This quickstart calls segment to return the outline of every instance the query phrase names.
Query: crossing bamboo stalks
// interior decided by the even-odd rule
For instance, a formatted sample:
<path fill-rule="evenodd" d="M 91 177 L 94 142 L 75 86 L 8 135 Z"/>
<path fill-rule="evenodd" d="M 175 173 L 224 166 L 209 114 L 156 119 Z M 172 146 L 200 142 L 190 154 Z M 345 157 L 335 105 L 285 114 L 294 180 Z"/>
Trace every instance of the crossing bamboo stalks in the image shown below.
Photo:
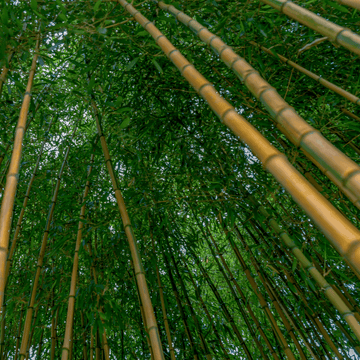
<path fill-rule="evenodd" d="M 353 103 L 360 106 L 360 98 L 354 95 L 332 83 L 328 81 L 322 77 L 312 72 L 292 61 L 280 54 L 275 54 L 269 49 L 253 41 L 250 41 L 250 45 L 251 44 L 259 48 L 268 54 L 274 57 L 278 57 L 281 61 L 297 70 L 302 73 L 306 75 L 325 87 L 341 96 Z"/>
<path fill-rule="evenodd" d="M 186 270 L 191 282 L 193 285 L 197 298 L 198 298 L 211 326 L 216 337 L 224 354 L 224 356 L 226 360 L 231 360 L 218 331 L 216 327 L 216 324 L 214 324 L 213 320 L 201 295 L 198 287 L 195 282 L 190 270 L 189 269 L 183 256 L 180 251 L 181 260 Z"/>
<path fill-rule="evenodd" d="M 49 140 L 46 138 L 43 142 L 41 146 L 39 154 L 26 192 L 23 203 L 15 230 L 11 244 L 6 263 L 5 282 L 5 290 L 7 283 L 12 264 L 13 258 L 21 228 L 22 222 L 28 201 L 30 197 L 30 192 L 38 170 L 42 154 L 46 143 Z M 53 118 L 48 125 L 47 133 L 49 132 L 52 125 Z"/>
<path fill-rule="evenodd" d="M 264 168 L 269 171 L 284 188 L 292 195 L 295 200 L 322 231 L 339 253 L 346 258 L 353 267 L 360 273 L 360 231 L 354 226 L 337 210 L 309 183 L 300 174 L 289 162 L 285 156 L 275 148 L 225 100 L 218 94 L 214 88 L 181 54 L 155 26 L 124 0 L 117 0 L 152 36 L 165 53 L 199 94 L 203 97 L 225 125 L 229 127 L 251 150 L 263 164 Z M 360 177 L 360 171 L 357 175 L 355 168 L 353 173 L 349 173 L 346 177 L 351 176 L 351 185 L 356 176 Z"/>
<path fill-rule="evenodd" d="M 269 340 L 262 328 L 249 303 L 246 298 L 245 294 L 244 294 L 234 276 L 224 258 L 221 253 L 219 248 L 216 242 L 208 228 L 207 229 L 212 244 L 216 250 L 217 253 L 225 269 L 228 273 L 230 278 L 242 299 L 257 329 L 261 336 L 264 340 L 274 360 L 280 360 Z M 204 237 L 206 237 L 203 230 Z M 211 247 L 210 243 L 209 245 L 210 249 Z"/>
<path fill-rule="evenodd" d="M 307 273 L 314 279 L 329 300 L 348 324 L 353 331 L 356 337 L 360 340 L 360 324 L 353 313 L 334 289 L 325 279 L 314 265 L 306 257 L 286 231 L 282 229 L 274 218 L 268 212 L 263 206 L 259 205 L 253 196 L 249 194 L 248 198 L 256 207 L 260 214 L 264 216 L 269 225 L 283 242 L 288 247 Z"/>
<path fill-rule="evenodd" d="M 59 172 L 52 200 L 48 214 L 47 220 L 42 240 L 41 247 L 37 263 L 36 272 L 32 288 L 29 304 L 27 310 L 20 351 L 20 360 L 23 360 L 26 356 L 26 346 L 29 338 L 29 334 L 31 323 L 32 315 L 36 297 L 37 289 L 42 268 L 51 224 L 59 191 L 60 187 L 61 179 L 66 163 L 71 147 L 71 141 L 67 148 L 62 165 Z M 72 135 L 71 140 L 72 141 L 75 135 L 77 129 L 78 123 L 77 123 L 74 130 Z"/>
<path fill-rule="evenodd" d="M 164 287 L 161 281 L 160 272 L 159 273 L 159 268 L 156 264 L 157 283 L 158 281 L 159 292 L 162 310 L 163 315 L 163 319 L 166 333 L 169 347 L 170 356 L 171 360 L 176 360 L 171 334 L 169 323 L 167 316 L 166 305 L 165 306 L 164 290 L 163 292 Z M 152 245 L 153 253 L 156 259 L 156 257 L 155 245 L 150 219 L 150 214 L 148 214 L 150 232 L 150 236 Z"/>
<path fill-rule="evenodd" d="M 191 253 L 192 256 L 199 268 L 210 288 L 214 294 L 224 314 L 226 319 L 230 324 L 244 351 L 248 359 L 254 359 L 248 348 L 235 323 L 233 318 L 228 309 L 217 289 L 210 278 L 210 277 L 202 265 L 200 261 L 196 255 L 192 250 Z"/>
<path fill-rule="evenodd" d="M 197 349 L 191 332 L 190 329 L 185 312 L 183 308 L 182 304 L 176 284 L 174 280 L 170 266 L 168 262 L 168 260 L 163 248 L 162 247 L 161 242 L 160 244 L 162 251 L 164 261 L 167 271 L 172 289 L 173 289 L 174 296 L 179 310 L 181 318 L 183 322 L 185 333 L 189 341 L 190 346 L 192 354 L 193 354 L 194 360 L 198 360 L 199 358 Z"/>
<path fill-rule="evenodd" d="M 260 100 L 275 121 L 278 127 L 295 145 L 300 147 L 309 158 L 312 161 L 330 178 L 359 209 L 360 207 L 360 167 L 323 137 L 321 133 L 308 124 L 277 92 L 271 85 L 262 78 L 258 72 L 244 59 L 239 56 L 217 36 L 212 33 L 205 27 L 174 7 L 166 4 L 160 1 L 158 5 L 160 8 L 169 12 L 185 25 L 189 27 L 203 42 L 212 47 L 227 66 L 234 71 L 239 78 L 243 82 L 256 98 Z M 324 85 L 339 93 L 353 102 L 360 105 L 360 99 L 353 95 L 337 87 L 324 79 L 319 80 L 317 76 L 317 80 Z M 310 77 L 310 71 L 306 74 Z"/>
<path fill-rule="evenodd" d="M 237 246 L 234 241 L 232 241 L 228 235 L 228 230 L 224 227 L 222 227 L 228 240 L 230 245 L 234 252 L 254 292 L 258 298 L 261 307 L 268 318 L 275 333 L 277 338 L 278 339 L 283 350 L 288 359 L 295 360 L 295 358 L 287 342 L 278 325 L 276 320 L 269 307 L 266 301 L 253 277 Z"/>
<path fill-rule="evenodd" d="M 3 303 L 6 277 L 6 264 L 9 240 L 12 214 L 18 180 L 22 148 L 22 144 L 24 136 L 27 117 L 31 96 L 31 91 L 35 74 L 40 42 L 40 35 L 39 35 L 36 43 L 35 52 L 32 62 L 25 94 L 21 108 L 20 114 L 15 132 L 15 137 L 14 146 L 11 158 L 10 166 L 8 171 L 7 180 L 3 197 L 0 214 L 0 306 L 2 307 Z"/>
<path fill-rule="evenodd" d="M 289 17 L 299 22 L 321 34 L 327 37 L 331 41 L 344 47 L 354 53 L 360 56 L 360 36 L 350 30 L 333 23 L 323 18 L 304 8 L 297 5 L 289 0 L 259 0 L 262 2 L 285 14 Z"/>
<path fill-rule="evenodd" d="M 74 312 L 75 308 L 75 297 L 77 277 L 78 269 L 79 257 L 79 253 L 82 237 L 82 233 L 84 225 L 86 204 L 85 203 L 86 198 L 88 194 L 90 187 L 90 180 L 88 179 L 86 183 L 82 201 L 83 204 L 80 211 L 80 221 L 79 221 L 74 255 L 73 266 L 71 280 L 69 297 L 68 302 L 68 307 L 64 340 L 62 354 L 62 360 L 67 360 L 69 356 L 70 349 L 74 344 L 70 341 L 73 333 Z M 90 176 L 92 169 L 92 165 L 94 161 L 94 154 L 91 154 L 90 167 L 88 171 L 88 177 Z"/>
<path fill-rule="evenodd" d="M 145 274 L 142 264 L 141 259 L 136 240 L 126 208 L 124 200 L 118 185 L 106 142 L 102 129 L 94 100 L 92 100 L 92 106 L 94 110 L 95 117 L 98 133 L 100 137 L 101 144 L 105 159 L 106 164 L 111 180 L 117 203 L 129 245 L 133 262 L 134 263 L 135 275 L 144 309 L 147 327 L 147 332 L 149 333 L 151 346 L 152 347 L 155 360 L 164 360 L 164 355 L 154 312 L 146 281 Z"/>
<path fill-rule="evenodd" d="M 189 297 L 187 293 L 187 290 L 182 278 L 179 270 L 175 260 L 171 251 L 169 251 L 169 255 L 170 257 L 178 279 L 183 293 L 186 301 L 187 307 L 189 308 L 190 312 L 192 318 L 199 336 L 202 349 L 205 355 L 206 359 L 210 360 L 212 359 L 212 355 L 210 353 L 207 343 L 203 334 L 198 320 Z"/>

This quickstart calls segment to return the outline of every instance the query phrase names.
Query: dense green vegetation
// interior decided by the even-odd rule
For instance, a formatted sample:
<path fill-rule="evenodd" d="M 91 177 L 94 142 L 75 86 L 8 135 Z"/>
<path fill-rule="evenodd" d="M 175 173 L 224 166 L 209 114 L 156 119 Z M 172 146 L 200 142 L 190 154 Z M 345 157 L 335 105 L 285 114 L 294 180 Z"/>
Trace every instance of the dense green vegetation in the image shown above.
<path fill-rule="evenodd" d="M 93 101 L 96 105 L 117 178 L 130 216 L 138 244 L 166 358 L 171 359 L 165 329 L 157 275 L 159 271 L 176 359 L 204 358 L 211 353 L 214 359 L 248 359 L 246 347 L 254 359 L 274 358 L 260 333 L 260 327 L 280 359 L 285 359 L 284 349 L 246 275 L 248 269 L 296 359 L 358 359 L 354 349 L 360 343 L 320 289 L 283 243 L 258 207 L 262 205 L 290 236 L 331 285 L 336 285 L 355 311 L 359 311 L 359 279 L 305 213 L 292 199 L 243 143 L 224 126 L 163 53 L 148 33 L 115 1 L 28 1 L 0 0 L 0 65 L 10 69 L 0 97 L 0 181 L 2 196 L 16 127 L 38 35 L 41 43 L 29 111 L 10 237 L 13 238 L 25 195 L 44 141 L 44 147 L 23 219 L 5 295 L 6 315 L 3 321 L 2 359 L 16 359 L 17 342 L 22 338 L 25 315 L 31 292 L 42 240 L 60 169 L 64 165 L 35 303 L 28 354 L 29 359 L 59 359 L 62 353 L 76 237 L 82 204 L 86 203 L 83 235 L 80 248 L 73 337 L 72 359 L 86 359 L 96 347 L 103 352 L 104 340 L 99 341 L 105 329 L 111 359 L 151 359 L 128 245 L 97 133 Z M 356 163 L 360 152 L 358 107 L 280 61 L 275 54 L 281 54 L 355 95 L 360 95 L 360 64 L 358 56 L 327 40 L 305 47 L 323 36 L 258 1 L 221 0 L 183 1 L 172 4 L 207 27 L 249 62 L 303 118 Z M 217 55 L 187 28 L 150 1 L 134 1 L 133 5 L 158 28 L 228 101 L 303 173 L 355 226 L 359 226 L 358 210 L 316 166 L 279 131 L 265 108 L 220 60 Z M 360 33 L 360 12 L 330 0 L 294 1 L 330 21 Z M 270 56 L 251 43 L 251 40 L 272 50 L 276 56 Z M 91 189 L 84 203 L 81 198 L 88 178 Z M 93 153 L 94 157 L 92 172 L 87 176 Z M 278 311 L 279 306 L 285 315 L 285 324 Z M 260 325 L 256 325 L 249 307 Z M 238 247 L 241 261 L 233 247 Z M 69 146 L 69 157 L 63 162 Z M 224 268 L 223 259 L 232 275 Z M 51 355 L 52 342 L 56 352 Z"/>

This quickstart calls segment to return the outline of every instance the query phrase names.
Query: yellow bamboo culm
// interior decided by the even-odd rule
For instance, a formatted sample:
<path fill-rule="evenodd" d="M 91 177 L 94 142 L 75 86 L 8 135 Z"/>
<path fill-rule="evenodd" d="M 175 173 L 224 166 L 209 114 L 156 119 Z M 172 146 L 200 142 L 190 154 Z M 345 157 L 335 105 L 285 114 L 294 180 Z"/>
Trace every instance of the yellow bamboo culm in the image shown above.
<path fill-rule="evenodd" d="M 36 70 L 36 65 L 38 57 L 40 42 L 40 35 L 38 35 L 34 56 L 32 62 L 25 94 L 23 100 L 17 125 L 15 132 L 14 148 L 12 153 L 10 165 L 7 176 L 7 180 L 3 196 L 0 214 L 0 308 L 3 304 L 5 286 L 6 280 L 6 264 L 9 241 L 11 222 L 12 214 L 19 174 L 20 161 L 22 150 L 22 144 L 25 132 L 26 123 L 31 96 L 31 91 Z"/>
<path fill-rule="evenodd" d="M 292 196 L 295 200 L 322 231 L 339 253 L 360 273 L 360 231 L 333 206 L 290 164 L 285 155 L 272 146 L 261 134 L 224 99 L 220 95 L 214 88 L 181 54 L 155 26 L 152 22 L 147 19 L 138 11 L 124 0 L 117 1 L 128 11 L 141 26 L 149 32 L 167 56 L 171 60 L 197 92 L 202 96 L 224 124 L 228 127 L 246 144 L 262 163 L 265 169 L 269 171 L 276 179 Z"/>
<path fill-rule="evenodd" d="M 292 143 L 301 148 L 305 154 L 330 180 L 334 182 L 339 188 L 350 200 L 354 205 L 360 209 L 360 167 L 323 137 L 321 133 L 308 124 L 277 92 L 273 87 L 262 78 L 258 72 L 244 59 L 239 56 L 219 38 L 202 25 L 173 6 L 160 1 L 152 0 L 157 3 L 160 8 L 167 11 L 173 15 L 181 22 L 195 32 L 200 39 L 208 45 L 211 46 L 223 61 L 245 84 L 255 97 L 261 101 L 272 117 L 275 121 L 280 131 L 282 131 Z M 313 74 L 319 82 L 337 92 L 356 104 L 360 105 L 360 99 L 325 80 L 319 80 L 317 75 Z"/>
<path fill-rule="evenodd" d="M 84 228 L 85 210 L 86 206 L 85 204 L 85 200 L 88 194 L 90 186 L 90 180 L 87 180 L 82 200 L 83 204 L 80 211 L 80 220 L 78 226 L 77 237 L 76 241 L 74 257 L 70 289 L 68 304 L 68 307 L 64 340 L 62 354 L 62 360 L 67 360 L 69 357 L 70 350 L 73 345 L 71 341 L 73 333 L 74 314 L 75 306 L 75 297 L 77 277 L 78 269 L 79 257 L 80 243 L 81 245 L 83 226 Z M 91 165 L 88 171 L 88 177 L 90 176 L 92 169 L 92 165 Z M 94 154 L 92 154 L 90 162 L 92 164 L 94 159 Z"/>
<path fill-rule="evenodd" d="M 105 138 L 102 129 L 100 122 L 96 105 L 94 101 L 91 102 L 94 110 L 97 127 L 106 164 L 112 183 L 117 203 L 129 245 L 132 259 L 134 266 L 135 276 L 138 287 L 146 321 L 146 330 L 149 334 L 152 351 L 155 360 L 164 360 L 164 356 L 158 328 L 149 292 L 146 281 L 145 274 L 142 263 L 136 240 L 121 191 L 120 191 L 112 164 Z"/>
<path fill-rule="evenodd" d="M 279 11 L 319 33 L 329 38 L 329 40 L 342 46 L 354 53 L 360 56 L 360 36 L 348 29 L 340 26 L 331 22 L 296 4 L 289 0 L 259 0 L 263 3 L 270 6 Z M 346 1 L 349 3 L 355 3 L 355 1 Z"/>
<path fill-rule="evenodd" d="M 351 7 L 355 9 L 360 10 L 360 0 L 335 0 L 340 4 L 345 5 Z"/>

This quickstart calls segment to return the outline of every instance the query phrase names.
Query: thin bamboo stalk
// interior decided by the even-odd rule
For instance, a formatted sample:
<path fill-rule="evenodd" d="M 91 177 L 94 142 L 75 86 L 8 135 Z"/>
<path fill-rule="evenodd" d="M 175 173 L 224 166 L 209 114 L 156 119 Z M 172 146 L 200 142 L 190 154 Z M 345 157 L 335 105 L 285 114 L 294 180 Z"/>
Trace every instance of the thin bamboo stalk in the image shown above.
<path fill-rule="evenodd" d="M 187 307 L 189 308 L 190 312 L 192 318 L 199 336 L 201 346 L 207 360 L 211 360 L 212 356 L 209 350 L 207 343 L 203 334 L 198 320 L 189 297 L 187 291 L 186 287 L 181 276 L 181 274 L 171 251 L 169 251 L 169 254 L 174 268 L 185 298 Z"/>
<path fill-rule="evenodd" d="M 348 324 L 353 331 L 356 337 L 360 340 L 360 324 L 350 309 L 339 295 L 334 289 L 334 285 L 332 286 L 329 284 L 318 270 L 307 258 L 288 234 L 285 230 L 281 229 L 275 218 L 271 216 L 265 208 L 257 203 L 256 199 L 252 195 L 248 195 L 248 199 L 255 205 L 260 214 L 264 216 L 269 225 L 275 232 L 287 247 L 288 247 L 307 273 L 314 279 L 329 300 Z"/>
<path fill-rule="evenodd" d="M 285 14 L 289 17 L 299 22 L 321 34 L 329 38 L 329 40 L 342 46 L 354 53 L 360 56 L 360 36 L 350 30 L 335 24 L 323 18 L 304 8 L 297 5 L 289 0 L 259 0 L 262 2 Z"/>
<path fill-rule="evenodd" d="M 181 260 L 183 264 L 187 271 L 187 273 L 194 287 L 196 296 L 198 298 L 211 326 L 216 337 L 224 354 L 224 356 L 226 360 L 230 360 L 230 357 L 227 351 L 218 331 L 208 310 L 204 300 L 203 299 L 192 275 L 184 259 L 180 251 Z"/>
<path fill-rule="evenodd" d="M 292 195 L 294 199 L 305 211 L 308 215 L 321 230 L 340 254 L 346 258 L 356 271 L 360 273 L 360 231 L 325 199 L 289 162 L 284 155 L 276 149 L 224 99 L 218 94 L 214 88 L 181 54 L 152 23 L 143 16 L 133 7 L 124 0 L 117 0 L 152 36 L 165 53 L 199 94 L 205 99 L 224 124 L 228 126 L 251 150 L 263 164 L 264 168 L 274 175 L 277 181 Z"/>
<path fill-rule="evenodd" d="M 36 42 L 35 51 L 30 71 L 27 85 L 15 133 L 15 138 L 13 152 L 11 158 L 10 166 L 8 171 L 7 180 L 3 197 L 0 214 L 0 306 L 2 307 L 3 303 L 6 277 L 6 263 L 8 248 L 10 232 L 11 221 L 18 179 L 23 140 L 24 136 L 27 117 L 31 96 L 31 91 L 35 74 L 40 42 L 40 33 Z"/>
<path fill-rule="evenodd" d="M 78 268 L 79 260 L 79 253 L 82 237 L 82 233 L 84 225 L 86 204 L 85 203 L 86 198 L 88 194 L 90 187 L 90 181 L 89 178 L 86 182 L 85 188 L 82 200 L 82 206 L 80 212 L 80 219 L 78 224 L 78 228 L 74 256 L 72 274 L 70 287 L 70 291 L 68 301 L 68 307 L 64 340 L 62 351 L 62 360 L 67 360 L 69 355 L 70 350 L 73 345 L 70 340 L 72 336 L 73 332 L 73 328 L 75 305 L 75 297 L 77 277 Z M 91 154 L 90 165 L 87 176 L 89 177 L 91 173 L 94 160 L 94 154 Z"/>
<path fill-rule="evenodd" d="M 237 76 L 243 81 L 252 94 L 263 103 L 278 127 L 295 145 L 301 148 L 311 161 L 315 160 L 315 164 L 343 191 L 358 208 L 360 208 L 360 185 L 352 186 L 351 176 L 357 177 L 355 173 L 360 171 L 360 167 L 323 137 L 321 133 L 308 124 L 277 92 L 271 85 L 262 78 L 258 72 L 244 59 L 239 56 L 217 36 L 212 33 L 205 27 L 171 5 L 167 5 L 161 1 L 157 3 L 160 8 L 167 11 L 173 15 L 181 22 L 195 32 L 203 42 L 212 47 L 227 66 L 234 71 Z M 314 74 L 313 74 L 319 82 L 335 91 L 340 92 L 345 97 L 359 105 L 360 105 L 360 99 L 353 95 L 339 88 Z"/>
<path fill-rule="evenodd" d="M 156 264 L 157 283 L 158 281 L 159 292 L 162 310 L 163 315 L 163 319 L 166 333 L 169 347 L 170 357 L 171 360 L 176 360 L 171 334 L 168 317 L 167 316 L 164 294 L 164 287 L 161 281 L 160 272 L 159 273 L 159 268 Z M 155 243 L 154 241 L 152 229 L 150 221 L 150 215 L 148 212 L 149 225 L 150 231 L 150 235 L 152 246 L 154 257 L 157 258 L 155 248 Z"/>
<path fill-rule="evenodd" d="M 81 324 L 82 328 L 83 346 L 83 358 L 84 360 L 88 360 L 87 351 L 86 339 L 85 328 L 85 324 L 83 311 L 82 310 L 80 314 L 81 316 Z"/>
<path fill-rule="evenodd" d="M 164 360 L 164 355 L 154 312 L 149 292 L 146 281 L 145 274 L 142 264 L 141 259 L 136 240 L 126 208 L 124 200 L 118 185 L 106 142 L 101 126 L 95 102 L 92 99 L 92 104 L 94 111 L 98 133 L 99 134 L 106 165 L 110 176 L 117 203 L 129 245 L 133 262 L 134 262 L 135 275 L 144 309 L 147 326 L 147 331 L 150 337 L 150 341 L 155 360 Z"/>
<path fill-rule="evenodd" d="M 3 86 L 6 81 L 9 68 L 4 65 L 0 77 L 0 97 L 1 97 Z M 14 55 L 14 51 L 13 51 L 9 54 L 8 59 L 8 60 L 9 66 Z"/>
<path fill-rule="evenodd" d="M 18 354 L 18 350 L 20 341 L 20 337 L 22 325 L 22 320 L 24 312 L 24 302 L 21 307 L 20 317 L 19 322 L 18 331 L 16 339 L 16 343 L 15 352 L 14 360 L 17 360 Z"/>
<path fill-rule="evenodd" d="M 238 292 L 247 308 L 248 311 L 257 329 L 264 340 L 274 360 L 279 360 L 278 356 L 275 351 L 268 338 L 262 328 L 260 323 L 254 313 L 249 303 L 246 298 L 245 294 L 244 294 L 229 267 L 221 253 L 219 248 L 209 229 L 207 228 L 208 233 L 212 243 L 224 267 L 228 273 L 231 281 L 233 282 Z M 205 233 L 203 237 L 206 237 Z M 211 246 L 209 243 L 209 247 Z"/>
<path fill-rule="evenodd" d="M 226 319 L 230 324 L 244 351 L 248 359 L 253 359 L 253 357 L 247 346 L 236 325 L 233 318 L 230 313 L 225 303 L 222 299 L 221 296 L 210 278 L 210 277 L 202 265 L 200 261 L 194 252 L 190 251 L 191 254 L 208 284 L 210 288 L 214 294 L 218 302 L 224 313 Z"/>
<path fill-rule="evenodd" d="M 275 55 L 272 51 L 265 47 L 253 41 L 250 41 L 250 45 L 251 44 L 258 47 L 268 54 L 279 59 L 286 64 L 289 65 L 300 72 L 306 75 L 325 87 L 343 97 L 351 102 L 355 104 L 360 105 L 360 98 L 354 95 L 332 83 L 328 81 L 322 77 L 312 72 L 292 61 L 280 54 Z"/>
<path fill-rule="evenodd" d="M 55 315 L 53 311 L 52 314 L 51 335 L 51 343 L 50 356 L 51 360 L 54 360 L 55 358 L 56 347 L 57 337 L 57 326 L 58 322 L 59 312 L 60 307 L 58 307 L 55 313 Z M 54 303 L 53 301 L 53 305 L 54 307 Z"/>
<path fill-rule="evenodd" d="M 174 295 L 180 314 L 182 320 L 184 325 L 185 333 L 189 341 L 191 351 L 194 357 L 194 360 L 198 360 L 199 358 L 198 352 L 191 332 L 190 329 L 184 309 L 182 305 L 182 304 L 176 284 L 172 274 L 171 268 L 161 243 L 160 244 L 164 261 L 168 274 L 171 286 L 173 290 Z M 184 355 L 185 353 L 185 348 L 184 350 Z"/>
<path fill-rule="evenodd" d="M 31 295 L 27 311 L 26 316 L 21 345 L 20 352 L 20 360 L 23 360 L 26 355 L 26 345 L 28 341 L 31 322 L 36 296 L 38 284 L 42 268 L 49 234 L 51 223 L 53 216 L 58 195 L 60 187 L 61 179 L 71 147 L 71 142 L 66 151 L 62 165 L 59 172 L 50 208 L 49 210 L 46 224 L 42 240 L 41 247 L 38 259 L 35 277 L 32 288 Z M 77 123 L 74 130 L 72 135 L 71 140 L 74 138 L 77 128 L 78 123 Z"/>

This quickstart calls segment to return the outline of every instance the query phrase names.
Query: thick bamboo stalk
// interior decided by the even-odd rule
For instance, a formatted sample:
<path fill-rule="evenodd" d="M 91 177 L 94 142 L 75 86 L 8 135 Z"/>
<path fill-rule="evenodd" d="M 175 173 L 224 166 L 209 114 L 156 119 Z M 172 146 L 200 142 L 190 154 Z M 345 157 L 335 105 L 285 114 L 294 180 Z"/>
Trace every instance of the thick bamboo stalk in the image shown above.
<path fill-rule="evenodd" d="M 136 279 L 144 309 L 147 326 L 147 331 L 150 337 L 150 341 L 155 360 L 164 360 L 164 356 L 162 346 L 151 300 L 145 277 L 145 273 L 142 264 L 141 259 L 136 240 L 126 208 L 124 200 L 118 185 L 106 142 L 101 126 L 95 102 L 92 100 L 92 105 L 94 110 L 97 127 L 105 159 L 105 162 L 110 176 L 117 203 L 129 245 L 134 266 Z"/>
<path fill-rule="evenodd" d="M 355 9 L 360 10 L 360 1 L 358 0 L 335 0 L 340 4 L 345 5 L 351 7 Z"/>
<path fill-rule="evenodd" d="M 6 263 L 5 282 L 5 290 L 6 288 L 7 282 L 10 272 L 12 264 L 14 254 L 21 228 L 22 222 L 26 208 L 30 195 L 31 189 L 34 181 L 37 174 L 37 171 L 39 167 L 41 157 L 46 143 L 49 139 L 45 139 L 42 143 L 38 157 L 30 180 L 28 186 L 24 199 L 22 207 L 19 216 L 15 230 L 8 255 Z M 53 118 L 48 125 L 47 133 L 49 132 L 52 124 Z"/>
<path fill-rule="evenodd" d="M 159 273 L 159 268 L 156 264 L 157 283 L 158 281 L 159 292 L 162 310 L 165 329 L 168 343 L 169 347 L 170 357 L 171 360 L 176 360 L 171 334 L 168 317 L 167 316 L 164 294 L 164 287 L 161 281 L 160 272 Z M 150 235 L 152 246 L 154 256 L 157 258 L 155 248 L 155 243 L 154 241 L 152 229 L 150 221 L 150 214 L 148 214 L 150 233 Z"/>
<path fill-rule="evenodd" d="M 360 36 L 350 30 L 333 23 L 323 18 L 304 8 L 297 5 L 289 0 L 259 0 L 262 2 L 285 14 L 289 17 L 299 22 L 321 34 L 324 36 L 328 37 L 329 40 L 342 46 L 354 53 L 360 56 Z"/>
<path fill-rule="evenodd" d="M 218 94 L 214 88 L 181 54 L 155 26 L 124 0 L 118 0 L 121 5 L 150 33 L 165 53 L 199 94 L 205 99 L 224 124 L 228 126 L 251 150 L 263 164 L 266 170 L 273 174 L 277 181 L 281 183 L 314 222 L 322 231 L 339 253 L 346 258 L 360 274 L 360 231 L 325 199 L 289 162 L 285 156 L 275 148 L 225 100 Z M 351 179 L 355 181 L 355 176 Z"/>
<path fill-rule="evenodd" d="M 295 145 L 300 147 L 309 158 L 312 161 L 345 193 L 356 206 L 360 208 L 360 183 L 356 180 L 357 172 L 360 172 L 360 167 L 323 137 L 321 133 L 308 124 L 277 92 L 270 84 L 266 82 L 254 68 L 244 59 L 239 56 L 217 36 L 212 33 L 205 27 L 171 5 L 171 7 L 161 1 L 157 3 L 161 9 L 166 10 L 177 18 L 181 22 L 195 32 L 203 42 L 212 47 L 227 66 L 234 71 L 237 76 L 243 81 L 252 94 L 263 103 L 278 127 Z M 335 91 L 339 92 L 350 100 L 360 105 L 360 99 L 357 97 L 339 88 L 322 78 L 319 82 Z M 310 76 L 310 72 L 306 75 Z"/>
<path fill-rule="evenodd" d="M 31 91 L 35 74 L 40 42 L 40 35 L 38 35 L 35 51 L 30 71 L 27 85 L 15 133 L 15 138 L 13 152 L 11 158 L 10 166 L 8 171 L 7 180 L 3 197 L 0 214 L 0 305 L 2 308 L 6 279 L 6 262 L 8 249 L 11 221 L 19 173 L 20 163 L 22 148 L 22 144 L 24 136 L 27 117 L 31 96 Z"/>
<path fill-rule="evenodd" d="M 85 209 L 86 207 L 85 200 L 88 194 L 90 187 L 90 180 L 87 180 L 82 200 L 82 206 L 80 212 L 80 219 L 78 224 L 78 228 L 74 256 L 72 274 L 71 278 L 70 291 L 68 301 L 68 307 L 64 340 L 62 351 L 62 360 L 68 360 L 70 350 L 73 345 L 70 340 L 72 336 L 73 332 L 73 328 L 75 305 L 75 297 L 77 277 L 78 269 L 79 257 L 79 253 L 82 237 L 82 233 L 84 225 L 85 215 Z M 88 177 L 90 176 L 92 169 L 92 165 L 94 161 L 94 154 L 91 154 L 90 167 L 88 171 Z"/>
<path fill-rule="evenodd" d="M 71 147 L 71 143 L 67 148 L 62 165 L 59 172 L 50 208 L 49 210 L 46 224 L 42 240 L 40 252 L 38 258 L 35 277 L 33 284 L 29 303 L 26 315 L 24 328 L 20 351 L 20 360 L 23 360 L 26 355 L 26 345 L 28 341 L 31 322 L 36 296 L 38 284 L 42 268 L 49 234 L 51 223 L 53 216 L 58 195 L 60 187 L 61 179 Z M 71 140 L 74 138 L 77 128 L 77 124 L 74 129 Z"/>

